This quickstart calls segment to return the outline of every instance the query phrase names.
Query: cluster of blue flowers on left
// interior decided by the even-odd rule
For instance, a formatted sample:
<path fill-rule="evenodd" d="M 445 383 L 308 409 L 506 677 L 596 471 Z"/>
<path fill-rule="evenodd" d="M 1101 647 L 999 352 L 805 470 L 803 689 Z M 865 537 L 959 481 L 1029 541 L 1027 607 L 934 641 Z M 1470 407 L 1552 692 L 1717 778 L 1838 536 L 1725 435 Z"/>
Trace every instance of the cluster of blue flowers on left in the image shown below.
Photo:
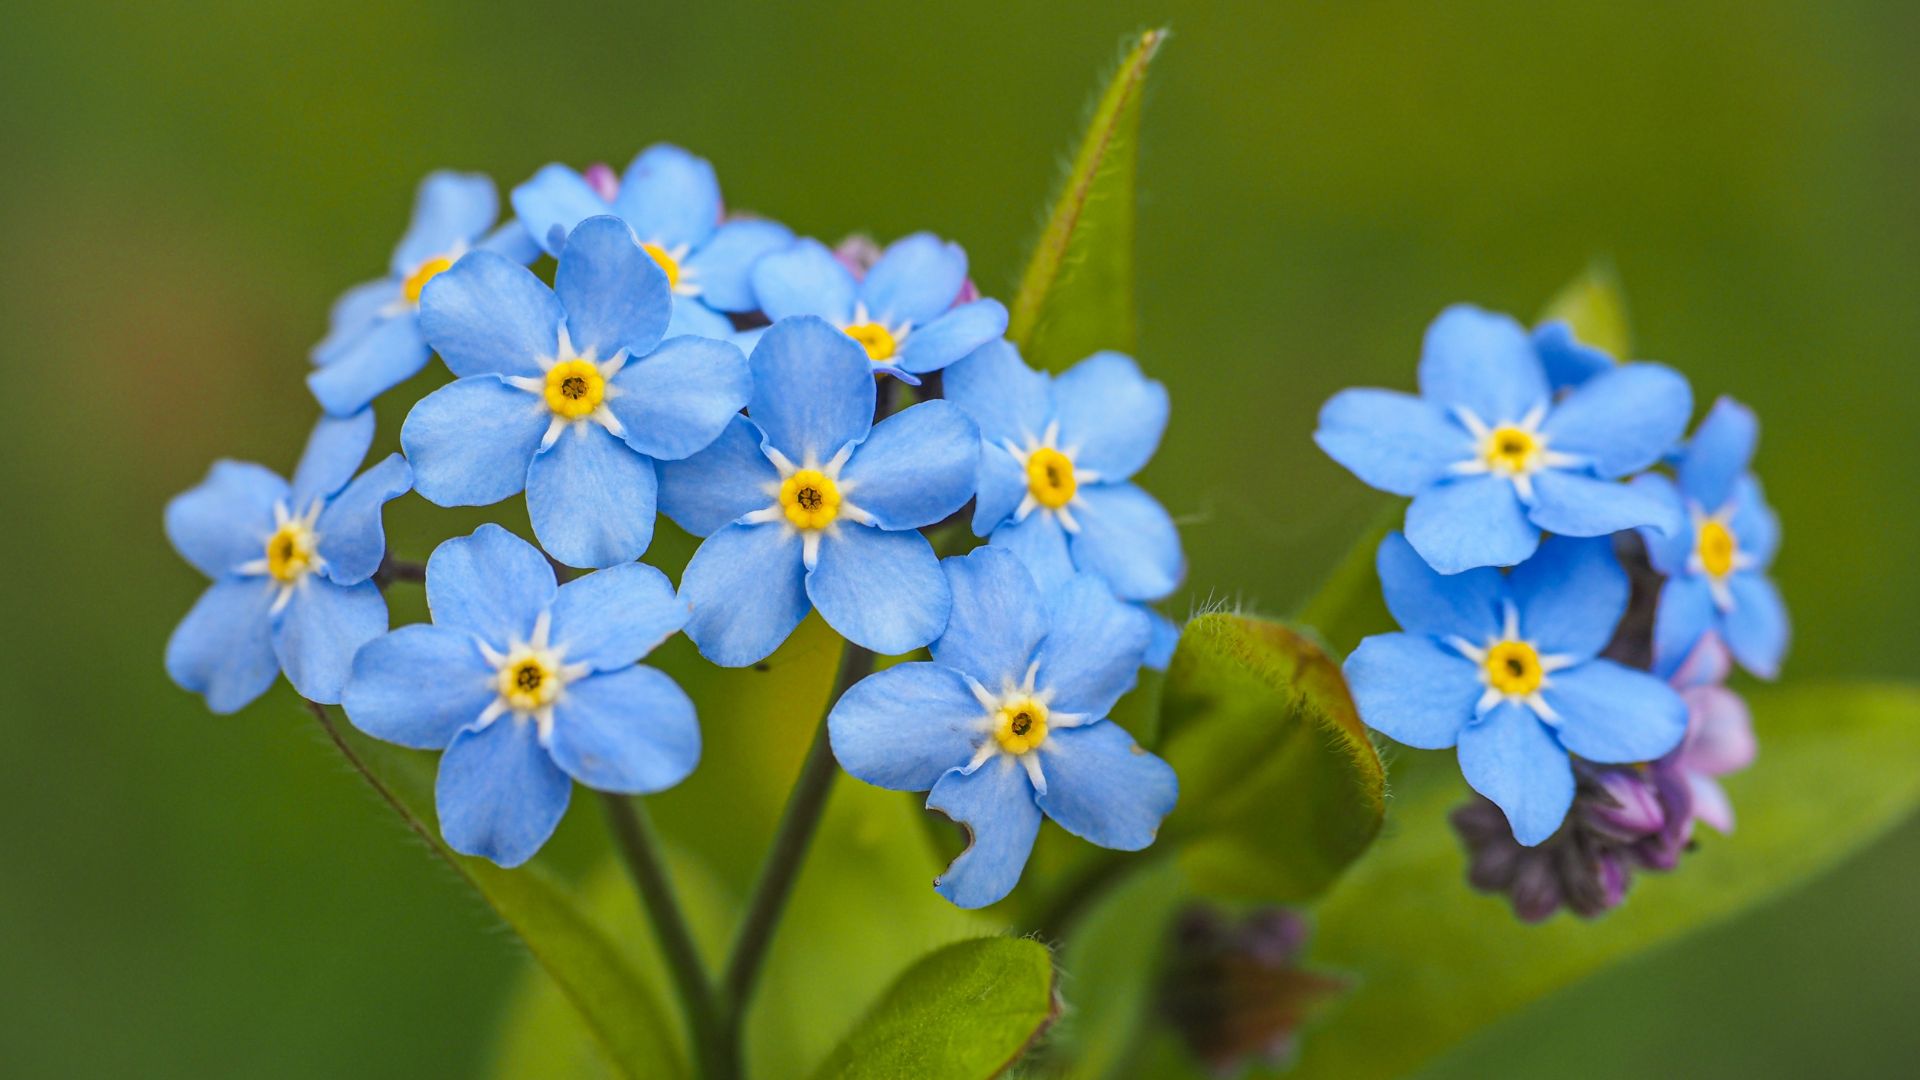
<path fill-rule="evenodd" d="M 284 673 L 296 691 L 384 741 L 442 752 L 436 794 L 442 834 L 454 849 L 513 867 L 534 856 L 560 823 L 574 784 L 636 795 L 674 786 L 698 766 L 701 741 L 693 703 L 671 678 L 639 662 L 677 631 L 719 666 L 754 666 L 779 648 L 811 610 L 854 646 L 892 656 L 931 647 L 932 663 L 902 662 L 851 687 L 830 715 L 831 746 L 847 771 L 879 786 L 929 791 L 927 805 L 967 825 L 973 841 L 936 886 L 957 905 L 991 904 L 1016 884 L 1043 816 L 1096 843 L 1131 851 L 1151 843 L 1177 792 L 1173 772 L 1106 717 L 1146 663 L 1164 666 L 1177 631 L 1152 607 L 1181 586 L 1186 568 L 1174 519 L 1132 480 L 1154 454 L 1168 419 L 1168 394 L 1127 356 L 1099 353 L 1057 377 L 1029 369 L 1005 334 L 1008 311 L 974 287 L 960 246 L 922 232 L 882 248 L 857 238 L 832 249 L 774 222 L 726 211 L 711 164 L 675 146 L 654 145 L 622 171 L 548 165 L 510 193 L 515 218 L 501 223 L 495 187 L 483 176 L 437 172 L 424 181 L 386 277 L 351 289 L 336 305 L 307 381 L 323 414 L 291 482 L 247 463 L 224 462 L 166 509 L 169 539 L 213 583 L 168 642 L 167 671 L 221 713 L 245 707 Z M 440 507 L 489 506 L 523 493 L 534 544 L 493 523 L 439 544 L 422 568 L 387 557 L 382 507 L 409 490 Z M 399 452 L 355 477 L 375 438 L 374 401 L 418 374 L 436 354 L 454 378 L 414 401 L 398 429 Z M 677 586 L 641 559 L 661 513 L 702 541 Z M 389 631 L 384 584 L 423 579 L 432 622 Z"/>

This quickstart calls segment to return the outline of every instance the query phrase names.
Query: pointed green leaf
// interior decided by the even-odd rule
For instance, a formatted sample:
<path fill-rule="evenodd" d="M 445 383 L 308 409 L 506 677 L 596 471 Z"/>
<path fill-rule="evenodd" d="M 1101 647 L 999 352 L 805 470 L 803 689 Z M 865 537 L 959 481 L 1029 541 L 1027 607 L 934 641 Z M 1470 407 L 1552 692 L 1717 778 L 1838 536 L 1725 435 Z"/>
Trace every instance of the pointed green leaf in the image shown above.
<path fill-rule="evenodd" d="M 1602 349 L 1620 361 L 1631 359 L 1632 340 L 1624 294 L 1613 266 L 1605 260 L 1595 260 L 1577 277 L 1562 288 L 1547 305 L 1540 317 L 1541 322 L 1559 319 L 1568 322 L 1579 341 Z"/>
<path fill-rule="evenodd" d="M 1133 269 L 1135 214 L 1135 167 L 1141 98 L 1149 65 L 1168 32 L 1156 28 L 1133 39 L 1118 68 L 1094 106 L 1086 131 L 1060 188 L 1012 302 L 1007 336 L 1033 367 L 1059 371 L 1100 348 L 1132 352 L 1135 340 Z"/>

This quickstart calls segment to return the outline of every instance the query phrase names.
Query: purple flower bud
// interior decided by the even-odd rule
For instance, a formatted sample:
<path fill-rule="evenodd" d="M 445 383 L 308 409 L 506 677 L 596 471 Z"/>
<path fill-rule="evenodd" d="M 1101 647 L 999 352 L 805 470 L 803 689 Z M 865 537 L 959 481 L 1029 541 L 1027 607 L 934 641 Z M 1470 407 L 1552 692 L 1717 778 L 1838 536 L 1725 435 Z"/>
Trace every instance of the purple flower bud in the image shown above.
<path fill-rule="evenodd" d="M 1587 778 L 1598 789 L 1586 807 L 1588 821 L 1597 829 L 1622 842 L 1631 842 L 1663 829 L 1666 817 L 1653 781 L 1645 771 L 1632 767 L 1610 767 L 1590 770 Z"/>
<path fill-rule="evenodd" d="M 1307 922 L 1293 911 L 1276 908 L 1260 910 L 1237 922 L 1212 909 L 1195 906 L 1176 919 L 1159 990 L 1159 1008 L 1195 1056 L 1213 1072 L 1230 1075 L 1253 1063 L 1281 1064 L 1292 1057 L 1300 1028 L 1350 987 L 1346 979 L 1300 968 L 1297 963 L 1309 933 Z"/>
<path fill-rule="evenodd" d="M 619 187 L 619 177 L 607 163 L 594 163 L 587 168 L 582 175 L 586 182 L 600 198 L 610 203 L 616 198 Z"/>
<path fill-rule="evenodd" d="M 872 237 L 865 234 L 852 234 L 841 241 L 833 250 L 834 258 L 858 280 L 862 280 L 883 254 L 883 250 Z"/>

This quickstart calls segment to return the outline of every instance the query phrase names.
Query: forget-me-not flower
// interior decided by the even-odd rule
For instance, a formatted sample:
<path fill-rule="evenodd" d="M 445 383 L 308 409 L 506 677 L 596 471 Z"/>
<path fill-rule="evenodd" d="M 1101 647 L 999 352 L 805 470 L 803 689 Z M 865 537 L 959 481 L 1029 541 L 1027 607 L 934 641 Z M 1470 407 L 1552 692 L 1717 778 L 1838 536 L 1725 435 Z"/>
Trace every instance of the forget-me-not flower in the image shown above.
<path fill-rule="evenodd" d="M 1126 731 L 1106 717 L 1116 701 L 1134 685 L 1150 631 L 1145 613 L 1114 598 L 1097 576 L 1081 574 L 1065 587 L 1044 591 L 1015 555 L 988 546 L 942 563 L 953 592 L 952 619 L 932 648 L 933 661 L 899 664 L 860 681 L 843 696 L 829 714 L 829 735 L 835 756 L 851 775 L 886 789 L 930 792 L 926 804 L 967 827 L 971 844 L 934 883 L 938 892 L 960 907 L 979 908 L 1005 897 L 1019 880 L 1044 816 L 1097 845 L 1122 850 L 1145 849 L 1176 802 L 1177 780 L 1168 763 L 1140 748 Z"/>
<path fill-rule="evenodd" d="M 400 434 L 421 495 L 441 506 L 487 505 L 525 490 L 533 530 L 548 553 L 572 567 L 603 567 L 632 560 L 647 550 L 653 532 L 658 481 L 654 462 L 685 458 L 713 442 L 748 399 L 751 381 L 745 359 L 731 343 L 690 335 L 662 340 L 670 307 L 667 278 L 618 217 L 592 217 L 575 229 L 560 258 L 552 290 L 521 265 L 487 252 L 473 252 L 433 282 L 424 295 L 421 320 L 429 340 L 458 379 L 426 396 L 408 414 Z"/>
<path fill-rule="evenodd" d="M 665 271 L 674 298 L 668 336 L 690 334 L 725 339 L 734 332 L 724 313 L 752 311 L 756 306 L 748 275 L 760 257 L 791 242 L 791 231 L 776 222 L 745 218 L 722 222 L 725 207 L 711 163 L 671 144 L 656 144 L 638 154 L 616 181 L 607 170 L 593 170 L 586 176 L 560 164 L 548 164 L 510 193 L 513 206 L 529 232 L 550 255 L 560 256 L 573 229 L 589 217 L 610 214 L 625 219 L 648 253 Z"/>
<path fill-rule="evenodd" d="M 754 391 L 745 417 L 733 417 L 722 435 L 705 451 L 662 467 L 660 508 L 680 526 L 705 540 L 686 568 L 680 589 L 694 610 L 686 632 L 706 657 L 724 666 L 745 666 L 769 655 L 813 607 L 844 637 L 875 652 L 898 655 L 929 643 L 946 623 L 951 598 L 929 541 L 917 531 L 957 511 L 972 494 L 979 439 L 975 426 L 960 409 L 944 401 L 925 402 L 875 424 L 876 390 L 865 355 L 849 338 L 821 318 L 801 317 L 776 322 L 761 338 L 750 359 Z"/>
<path fill-rule="evenodd" d="M 962 248 L 928 233 L 916 233 L 892 243 L 862 277 L 825 246 L 814 239 L 802 239 L 761 259 L 752 271 L 753 290 L 761 308 L 774 320 L 809 314 L 828 320 L 862 346 L 876 373 L 885 372 L 917 385 L 919 376 L 948 366 L 1005 332 L 1009 313 L 994 299 L 962 300 L 967 281 L 967 256 Z"/>
<path fill-rule="evenodd" d="M 1405 537 L 1431 566 L 1448 575 L 1477 567 L 1515 565 L 1527 559 L 1540 543 L 1541 532 L 1586 538 L 1647 526 L 1670 534 L 1684 524 L 1674 508 L 1652 494 L 1615 481 L 1651 466 L 1675 445 L 1691 415 L 1691 391 L 1684 377 L 1662 365 L 1647 363 L 1620 364 L 1587 380 L 1556 402 L 1539 353 L 1525 329 L 1510 318 L 1461 304 L 1444 311 L 1427 330 L 1419 369 L 1420 397 L 1381 389 L 1345 389 L 1321 409 L 1315 440 L 1328 454 L 1374 488 L 1414 498 L 1406 516 Z"/>
<path fill-rule="evenodd" d="M 311 351 L 316 369 L 308 375 L 308 385 L 321 406 L 332 415 L 345 416 L 358 412 L 378 396 L 416 374 L 426 365 L 432 353 L 419 326 L 418 311 L 424 287 L 471 250 L 487 250 L 523 264 L 537 258 L 538 250 L 523 228 L 511 220 L 494 229 L 499 204 L 493 183 L 487 176 L 443 171 L 428 175 L 418 189 L 410 226 L 392 254 L 388 276 L 353 287 L 340 297 L 331 311 L 328 336 Z"/>
<path fill-rule="evenodd" d="M 355 658 L 343 704 L 351 722 L 371 736 L 417 749 L 444 750 L 435 787 L 441 833 L 453 849 L 510 867 L 524 863 L 550 838 L 568 805 L 573 780 L 602 791 L 641 795 L 671 787 L 691 773 L 700 755 L 700 734 L 692 701 L 668 675 L 637 662 L 683 625 L 688 611 L 662 572 L 641 563 L 630 563 L 590 573 L 557 587 L 552 568 L 538 550 L 499 526 L 491 524 L 436 547 L 427 564 L 426 592 L 433 623 L 405 626 L 368 643 Z"/>
<path fill-rule="evenodd" d="M 1669 576 L 1659 595 L 1654 637 L 1654 669 L 1663 673 L 1675 671 L 1705 634 L 1715 630 L 1741 665 L 1760 677 L 1774 678 L 1789 641 L 1790 625 L 1784 602 L 1767 573 L 1779 545 L 1780 527 L 1749 467 L 1758 437 L 1758 421 L 1749 409 L 1728 397 L 1719 399 L 1677 459 L 1677 484 L 1658 474 L 1642 476 L 1635 485 L 1668 503 L 1683 523 L 1663 536 L 1648 530 L 1643 534 L 1653 568 Z"/>
<path fill-rule="evenodd" d="M 374 436 L 374 417 L 369 409 L 345 418 L 322 417 L 313 432 L 290 483 L 262 465 L 219 460 L 200 485 L 172 499 L 165 509 L 165 530 L 176 551 L 213 581 L 169 638 L 165 661 L 168 674 L 183 688 L 203 695 L 214 713 L 231 713 L 254 701 L 283 670 L 296 691 L 314 702 L 337 703 L 356 649 L 388 628 L 388 607 L 372 578 L 386 554 L 381 508 L 411 487 L 409 464 L 396 453 L 354 478 Z"/>
<path fill-rule="evenodd" d="M 1630 585 L 1607 540 L 1554 537 L 1543 543 L 1535 556 L 1508 573 L 1485 567 L 1446 577 L 1435 572 L 1398 533 L 1389 535 L 1378 552 L 1377 566 L 1386 603 L 1405 632 L 1368 637 L 1348 659 L 1344 669 L 1360 716 L 1372 728 L 1420 750 L 1456 748 L 1468 784 L 1501 807 L 1521 844 L 1537 845 L 1560 827 L 1574 796 L 1575 778 L 1568 752 L 1600 764 L 1651 762 L 1676 747 L 1687 726 L 1686 708 L 1676 691 L 1655 676 L 1598 657 L 1626 610 Z"/>

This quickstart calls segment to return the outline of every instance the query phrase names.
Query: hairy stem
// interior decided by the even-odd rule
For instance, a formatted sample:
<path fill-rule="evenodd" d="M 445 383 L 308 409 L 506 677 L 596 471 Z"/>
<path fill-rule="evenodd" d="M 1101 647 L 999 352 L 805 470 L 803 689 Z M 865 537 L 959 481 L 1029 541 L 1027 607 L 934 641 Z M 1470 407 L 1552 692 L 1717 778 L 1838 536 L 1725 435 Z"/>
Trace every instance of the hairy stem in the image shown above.
<path fill-rule="evenodd" d="M 374 580 L 379 586 L 384 587 L 395 582 L 423 583 L 425 579 L 426 564 L 408 560 L 397 559 L 388 554 L 374 573 Z"/>

